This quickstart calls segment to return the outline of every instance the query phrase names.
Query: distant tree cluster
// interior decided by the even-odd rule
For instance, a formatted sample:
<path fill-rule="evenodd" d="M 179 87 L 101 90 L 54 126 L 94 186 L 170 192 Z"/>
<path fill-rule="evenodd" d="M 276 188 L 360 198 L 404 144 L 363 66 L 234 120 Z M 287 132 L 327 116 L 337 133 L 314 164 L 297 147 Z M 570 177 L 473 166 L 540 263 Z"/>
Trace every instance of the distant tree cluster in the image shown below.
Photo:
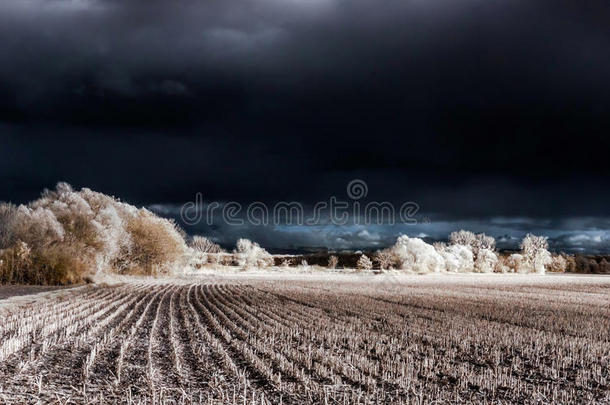
<path fill-rule="evenodd" d="M 45 190 L 40 198 L 26 205 L 17 206 L 0 202 L 0 283 L 64 284 L 80 282 L 90 274 L 108 271 L 126 274 L 166 274 L 183 260 L 187 248 L 182 231 L 173 221 L 159 217 L 144 208 L 140 209 L 103 194 L 85 188 L 76 192 L 67 183 L 59 183 L 54 191 Z"/>
<path fill-rule="evenodd" d="M 552 256 L 548 249 L 548 243 L 546 237 L 529 234 L 523 239 L 520 246 L 521 252 L 508 255 L 502 255 L 497 252 L 494 238 L 483 233 L 478 234 L 468 231 L 461 230 L 453 233 L 449 236 L 449 243 L 436 243 L 432 246 L 419 238 L 412 238 L 405 235 L 400 236 L 392 247 L 376 252 L 375 259 L 381 269 L 398 269 L 415 273 L 432 273 L 445 271 L 461 273 L 468 272 L 489 273 L 496 272 L 507 273 L 511 272 L 522 273 L 544 273 L 548 271 L 565 272 L 568 262 L 563 255 Z"/>

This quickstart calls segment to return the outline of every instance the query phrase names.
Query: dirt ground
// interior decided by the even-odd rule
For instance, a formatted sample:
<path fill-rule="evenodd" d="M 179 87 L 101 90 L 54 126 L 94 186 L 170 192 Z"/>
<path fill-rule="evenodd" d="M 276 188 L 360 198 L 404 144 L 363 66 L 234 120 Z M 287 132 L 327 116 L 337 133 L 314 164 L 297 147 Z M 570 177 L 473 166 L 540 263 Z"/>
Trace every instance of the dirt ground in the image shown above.
<path fill-rule="evenodd" d="M 0 404 L 38 404 L 42 403 L 199 404 L 372 404 L 439 403 L 610 404 L 609 380 L 610 322 L 608 303 L 610 277 L 570 275 L 442 274 L 421 276 L 401 274 L 289 274 L 267 271 L 213 273 L 163 279 L 120 277 L 77 288 L 0 300 Z"/>
<path fill-rule="evenodd" d="M 52 291 L 69 288 L 73 288 L 75 286 L 46 286 L 24 285 L 0 285 L 0 300 L 16 296 L 29 295 L 44 292 Z"/>

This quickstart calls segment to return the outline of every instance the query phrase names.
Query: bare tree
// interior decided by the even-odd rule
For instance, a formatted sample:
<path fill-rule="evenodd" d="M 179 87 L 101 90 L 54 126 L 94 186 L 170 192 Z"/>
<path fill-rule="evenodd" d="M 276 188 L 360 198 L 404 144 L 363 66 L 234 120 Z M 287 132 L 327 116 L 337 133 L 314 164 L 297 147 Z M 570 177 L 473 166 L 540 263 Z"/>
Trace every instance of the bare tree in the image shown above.
<path fill-rule="evenodd" d="M 192 248 L 202 253 L 223 253 L 224 251 L 219 245 L 213 242 L 209 239 L 203 236 L 193 236 L 190 245 Z"/>
<path fill-rule="evenodd" d="M 331 255 L 328 260 L 328 268 L 331 269 L 335 269 L 337 266 L 339 261 L 337 256 L 333 255 Z"/>
<path fill-rule="evenodd" d="M 377 252 L 375 256 L 375 260 L 378 262 L 381 270 L 386 270 L 390 268 L 394 262 L 395 258 L 392 252 L 388 249 L 384 249 Z"/>

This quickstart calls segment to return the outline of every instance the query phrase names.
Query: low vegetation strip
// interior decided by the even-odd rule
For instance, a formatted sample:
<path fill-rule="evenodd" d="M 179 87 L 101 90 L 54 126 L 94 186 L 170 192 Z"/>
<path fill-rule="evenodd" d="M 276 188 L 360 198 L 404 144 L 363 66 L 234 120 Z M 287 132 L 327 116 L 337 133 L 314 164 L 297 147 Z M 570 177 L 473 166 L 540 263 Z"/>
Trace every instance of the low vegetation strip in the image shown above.
<path fill-rule="evenodd" d="M 177 279 L 124 284 L 92 286 L 45 297 L 35 302 L 17 302 L 0 313 L 0 401 L 4 403 L 35 403 L 70 399 L 78 403 L 220 403 L 224 404 L 395 403 L 607 403 L 610 399 L 610 310 L 608 303 L 610 284 L 606 278 L 576 278 L 569 282 L 538 276 L 523 276 L 523 284 L 502 277 L 440 284 L 416 280 L 404 284 L 331 281 L 246 279 L 189 282 Z"/>

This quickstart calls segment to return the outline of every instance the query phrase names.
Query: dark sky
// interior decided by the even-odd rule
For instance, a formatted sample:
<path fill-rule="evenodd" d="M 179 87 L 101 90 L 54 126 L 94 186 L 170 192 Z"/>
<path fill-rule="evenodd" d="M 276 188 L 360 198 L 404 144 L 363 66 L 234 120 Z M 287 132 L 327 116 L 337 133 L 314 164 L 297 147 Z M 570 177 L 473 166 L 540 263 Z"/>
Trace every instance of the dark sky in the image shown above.
<path fill-rule="evenodd" d="M 198 191 L 211 201 L 264 201 L 293 200 L 308 203 L 345 193 L 347 181 L 357 178 L 367 181 L 370 199 L 394 201 L 416 201 L 424 212 L 455 221 L 504 217 L 546 218 L 556 223 L 571 218 L 609 217 L 610 136 L 610 4 L 604 1 L 354 0 L 2 0 L 0 10 L 0 200 L 26 202 L 60 180 L 112 194 L 137 204 L 177 204 L 192 200 Z"/>

